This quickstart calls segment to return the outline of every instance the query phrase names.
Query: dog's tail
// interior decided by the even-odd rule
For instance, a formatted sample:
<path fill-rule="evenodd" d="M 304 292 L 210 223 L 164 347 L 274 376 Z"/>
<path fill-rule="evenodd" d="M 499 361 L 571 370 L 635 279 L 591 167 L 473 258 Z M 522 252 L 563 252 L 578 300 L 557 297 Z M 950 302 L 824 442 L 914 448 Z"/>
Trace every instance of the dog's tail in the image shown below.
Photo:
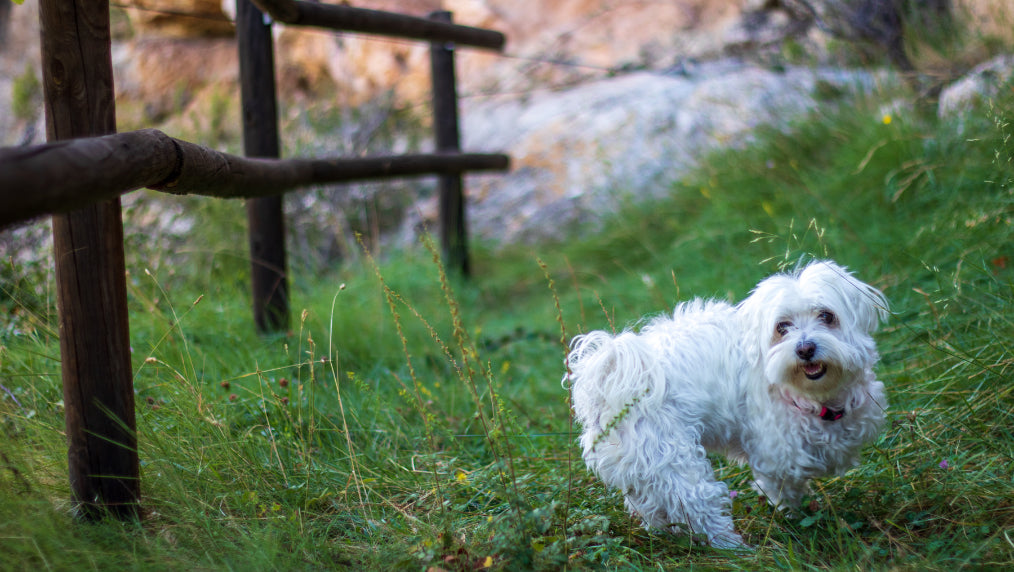
<path fill-rule="evenodd" d="M 575 417 L 587 431 L 594 431 L 597 440 L 600 433 L 604 436 L 633 410 L 652 407 L 665 398 L 665 381 L 664 370 L 655 350 L 641 337 L 632 332 L 626 331 L 615 336 L 605 331 L 595 331 L 573 338 L 568 358 L 569 374 L 564 380 L 565 386 L 569 378 L 572 392 L 572 401 Z"/>

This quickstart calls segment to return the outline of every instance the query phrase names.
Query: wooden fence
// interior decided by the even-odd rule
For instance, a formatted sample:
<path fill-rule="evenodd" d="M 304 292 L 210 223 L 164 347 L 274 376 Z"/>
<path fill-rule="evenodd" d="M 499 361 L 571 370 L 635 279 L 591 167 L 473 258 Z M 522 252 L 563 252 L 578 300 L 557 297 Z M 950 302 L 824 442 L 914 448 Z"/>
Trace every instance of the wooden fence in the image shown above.
<path fill-rule="evenodd" d="M 85 0 L 40 0 L 43 81 L 48 145 L 0 150 L 0 227 L 52 213 L 62 372 L 71 491 L 80 516 L 89 519 L 104 517 L 139 518 L 140 488 L 129 337 L 120 195 L 145 187 L 172 193 L 248 199 L 255 323 L 263 331 L 284 329 L 288 322 L 287 286 L 281 193 L 306 185 L 427 174 L 440 175 L 440 231 L 445 264 L 468 274 L 461 174 L 469 170 L 507 170 L 510 158 L 501 154 L 463 154 L 459 148 L 453 45 L 502 50 L 505 36 L 497 32 L 452 24 L 450 12 L 436 12 L 427 19 L 349 7 L 292 0 L 237 0 L 237 23 L 245 155 L 241 158 L 176 139 L 152 128 L 116 134 L 108 3 Z M 430 41 L 436 153 L 349 159 L 280 159 L 270 21 Z"/>

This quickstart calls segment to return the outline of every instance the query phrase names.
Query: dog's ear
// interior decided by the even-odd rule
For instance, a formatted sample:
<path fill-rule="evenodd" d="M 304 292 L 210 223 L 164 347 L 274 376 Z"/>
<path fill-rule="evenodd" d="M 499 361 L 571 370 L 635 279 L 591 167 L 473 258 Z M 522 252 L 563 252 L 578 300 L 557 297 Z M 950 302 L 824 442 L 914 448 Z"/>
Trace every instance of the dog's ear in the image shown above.
<path fill-rule="evenodd" d="M 800 282 L 807 285 L 813 285 L 820 289 L 820 297 L 824 299 L 829 307 L 836 309 L 840 319 L 847 321 L 844 326 L 869 334 L 876 331 L 881 321 L 885 321 L 889 314 L 888 303 L 885 296 L 877 289 L 859 280 L 847 269 L 829 261 L 818 261 L 810 264 L 800 274 Z"/>
<path fill-rule="evenodd" d="M 753 290 L 749 296 L 737 305 L 737 313 L 741 320 L 742 344 L 750 360 L 756 365 L 761 364 L 768 349 L 775 339 L 775 327 L 780 317 L 777 314 L 782 307 L 784 298 L 789 292 L 794 280 L 787 275 L 774 275 L 764 280 Z"/>

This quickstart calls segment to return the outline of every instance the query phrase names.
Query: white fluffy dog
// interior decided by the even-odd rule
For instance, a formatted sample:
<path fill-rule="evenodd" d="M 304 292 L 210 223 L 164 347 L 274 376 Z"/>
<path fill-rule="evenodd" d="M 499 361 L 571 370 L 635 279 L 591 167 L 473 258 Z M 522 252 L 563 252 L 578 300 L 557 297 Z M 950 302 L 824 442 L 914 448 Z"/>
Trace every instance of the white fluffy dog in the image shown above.
<path fill-rule="evenodd" d="M 829 261 L 816 261 L 797 273 L 773 275 L 759 284 L 749 297 L 736 306 L 720 301 L 695 300 L 677 306 L 672 317 L 657 317 L 636 333 L 628 331 L 615 335 L 599 330 L 574 338 L 568 360 L 574 412 L 583 429 L 580 440 L 586 465 L 607 484 L 623 492 L 627 508 L 641 518 L 645 526 L 705 534 L 712 547 L 733 548 L 746 546 L 731 521 L 731 498 L 725 483 L 717 480 L 705 452 L 720 452 L 732 460 L 750 464 L 756 489 L 776 507 L 797 508 L 811 478 L 843 472 L 857 464 L 860 448 L 879 434 L 887 401 L 872 369 L 879 358 L 871 335 L 887 314 L 887 301 L 879 291 L 853 277 L 847 270 Z"/>

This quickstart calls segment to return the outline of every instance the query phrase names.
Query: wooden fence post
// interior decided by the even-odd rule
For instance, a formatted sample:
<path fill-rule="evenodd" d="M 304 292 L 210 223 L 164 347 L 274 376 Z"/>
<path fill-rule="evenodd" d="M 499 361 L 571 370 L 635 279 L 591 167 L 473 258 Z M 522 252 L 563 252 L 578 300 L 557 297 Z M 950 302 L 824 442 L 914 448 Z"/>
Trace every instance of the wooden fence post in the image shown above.
<path fill-rule="evenodd" d="M 272 35 L 270 24 L 265 22 L 265 15 L 248 0 L 237 0 L 236 24 L 240 71 L 244 152 L 247 157 L 280 157 Z M 284 331 L 288 328 L 289 320 L 288 286 L 286 268 L 285 237 L 282 194 L 275 196 L 246 200 L 247 209 L 254 319 L 259 331 L 264 332 Z"/>
<path fill-rule="evenodd" d="M 435 140 L 437 151 L 460 151 L 460 143 L 454 57 L 454 45 L 442 42 L 431 42 L 430 47 Z M 466 277 L 470 275 L 470 264 L 467 246 L 467 233 L 465 215 L 465 205 L 461 173 L 439 176 L 439 213 L 440 235 L 445 267 L 459 272 Z M 447 11 L 437 11 L 430 14 L 429 19 L 448 23 L 452 22 L 452 13 Z"/>
<path fill-rule="evenodd" d="M 53 227 L 65 420 L 68 444 L 69 475 L 73 500 L 82 519 L 93 520 L 109 514 L 122 519 L 139 518 L 139 471 L 129 339 L 121 210 L 119 198 L 53 217 Z M 110 46 L 109 3 L 86 0 L 40 0 L 39 7 L 47 137 L 49 141 L 115 133 L 115 109 Z"/>

